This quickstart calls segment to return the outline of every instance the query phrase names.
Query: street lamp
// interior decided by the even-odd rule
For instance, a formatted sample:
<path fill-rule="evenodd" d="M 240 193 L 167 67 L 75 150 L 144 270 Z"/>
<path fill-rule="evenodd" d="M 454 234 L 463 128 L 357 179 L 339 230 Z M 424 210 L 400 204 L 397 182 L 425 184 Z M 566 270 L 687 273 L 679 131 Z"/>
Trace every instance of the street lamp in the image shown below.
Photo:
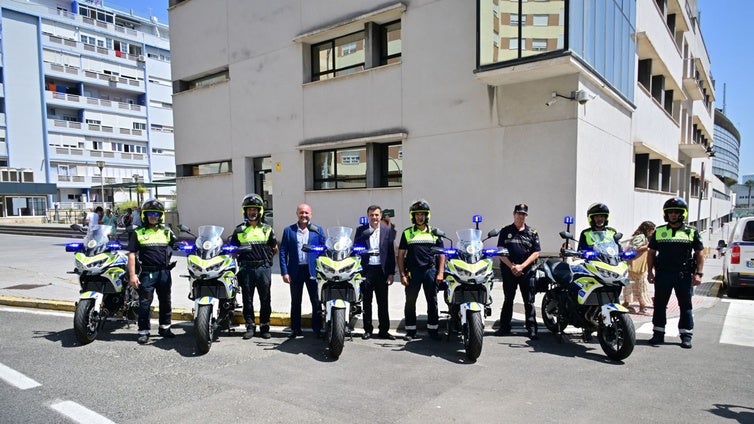
<path fill-rule="evenodd" d="M 95 162 L 100 171 L 101 183 L 101 188 L 102 204 L 103 210 L 105 209 L 105 205 L 104 184 L 104 180 L 103 169 L 105 165 L 105 163 L 103 160 L 99 160 Z"/>

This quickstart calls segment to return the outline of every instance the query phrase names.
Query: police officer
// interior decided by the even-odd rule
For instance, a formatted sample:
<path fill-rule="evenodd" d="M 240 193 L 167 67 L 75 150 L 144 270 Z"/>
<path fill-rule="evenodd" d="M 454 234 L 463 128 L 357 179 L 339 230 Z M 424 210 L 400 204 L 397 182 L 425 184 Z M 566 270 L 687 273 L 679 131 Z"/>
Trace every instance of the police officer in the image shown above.
<path fill-rule="evenodd" d="M 501 230 L 497 244 L 498 248 L 506 248 L 509 252 L 508 256 L 501 256 L 501 272 L 503 281 L 504 301 L 500 317 L 500 326 L 495 335 L 500 336 L 510 334 L 513 307 L 517 286 L 521 292 L 524 302 L 526 320 L 525 324 L 528 337 L 533 340 L 538 338 L 538 330 L 534 305 L 535 294 L 534 287 L 534 273 L 531 267 L 538 258 L 541 249 L 538 232 L 525 223 L 528 213 L 528 206 L 524 204 L 519 204 L 514 207 L 513 216 L 515 221 Z"/>
<path fill-rule="evenodd" d="M 688 214 L 688 203 L 680 197 L 673 197 L 665 202 L 663 209 L 666 225 L 659 226 L 650 238 L 647 259 L 647 281 L 655 286 L 655 295 L 653 319 L 653 335 L 649 342 L 652 346 L 664 343 L 664 337 L 666 321 L 666 308 L 672 291 L 674 291 L 680 308 L 680 317 L 678 325 L 682 348 L 692 348 L 693 323 L 692 304 L 693 286 L 700 285 L 704 267 L 703 244 L 697 231 L 692 227 L 686 226 L 684 222 Z"/>
<path fill-rule="evenodd" d="M 609 215 L 609 208 L 603 203 L 594 203 L 588 208 L 587 217 L 590 227 L 582 231 L 579 239 L 578 250 L 584 250 L 591 249 L 595 242 L 594 237 L 594 232 L 605 232 L 603 238 L 614 238 L 617 233 L 615 229 L 608 227 Z"/>
<path fill-rule="evenodd" d="M 130 234 L 128 246 L 128 262 L 129 284 L 138 290 L 139 298 L 138 327 L 139 335 L 138 344 L 146 344 L 150 336 L 150 307 L 156 290 L 159 302 L 159 327 L 158 334 L 166 339 L 176 337 L 170 329 L 171 323 L 171 291 L 172 281 L 170 271 L 175 264 L 170 262 L 175 236 L 171 229 L 163 226 L 164 206 L 160 201 L 152 199 L 143 204 L 141 215 L 142 225 Z M 140 269 L 137 274 L 137 254 Z"/>
<path fill-rule="evenodd" d="M 271 268 L 273 256 L 278 252 L 278 245 L 272 227 L 263 223 L 264 203 L 262 198 L 254 192 L 245 196 L 242 202 L 242 212 L 245 222 L 237 226 L 231 238 L 231 244 L 242 247 L 238 255 L 239 265 L 238 280 L 242 291 L 243 309 L 243 315 L 246 322 L 246 331 L 243 338 L 250 339 L 254 336 L 256 331 L 253 299 L 255 287 L 258 291 L 260 302 L 260 335 L 264 340 L 271 337 L 269 332 L 271 309 Z"/>
<path fill-rule="evenodd" d="M 432 234 L 432 230 L 429 225 L 430 217 L 430 206 L 425 200 L 418 200 L 411 205 L 409 209 L 410 219 L 413 225 L 404 230 L 400 239 L 397 260 L 402 285 L 405 286 L 406 300 L 404 311 L 406 335 L 404 339 L 409 341 L 416 337 L 416 302 L 419 292 L 423 287 L 428 309 L 427 329 L 431 338 L 439 341 L 438 326 L 439 319 L 437 297 L 438 284 L 443 281 L 444 273 L 445 256 L 432 253 L 432 247 L 443 247 L 442 239 Z M 439 262 L 435 257 L 439 256 Z"/>

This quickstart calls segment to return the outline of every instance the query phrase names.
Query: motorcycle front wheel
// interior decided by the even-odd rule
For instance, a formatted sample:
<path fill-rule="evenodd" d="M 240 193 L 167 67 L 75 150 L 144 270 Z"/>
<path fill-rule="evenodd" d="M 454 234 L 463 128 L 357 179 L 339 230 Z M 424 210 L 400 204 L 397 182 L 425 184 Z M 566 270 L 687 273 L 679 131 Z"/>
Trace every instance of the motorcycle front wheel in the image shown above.
<path fill-rule="evenodd" d="M 96 312 L 94 308 L 95 299 L 86 299 L 84 300 L 80 300 L 76 306 L 74 318 L 74 330 L 76 339 L 80 345 L 85 345 L 90 343 L 95 340 L 98 333 L 99 325 L 99 320 Z"/>
<path fill-rule="evenodd" d="M 552 289 L 544 293 L 542 301 L 541 310 L 542 319 L 547 329 L 554 334 L 558 334 L 567 327 L 567 322 L 559 322 L 559 316 L 560 312 L 558 299 L 556 294 Z"/>
<path fill-rule="evenodd" d="M 611 325 L 602 327 L 599 332 L 599 341 L 602 348 L 606 355 L 612 359 L 617 360 L 622 360 L 628 357 L 632 352 L 636 342 L 634 325 L 628 314 L 622 313 L 613 313 L 610 318 Z"/>
<path fill-rule="evenodd" d="M 213 337 L 212 312 L 212 305 L 200 305 L 194 322 L 196 337 L 197 349 L 202 354 L 206 354 L 211 348 Z"/>
<path fill-rule="evenodd" d="M 345 309 L 337 308 L 338 309 L 333 308 L 331 312 L 331 321 L 328 330 L 329 355 L 336 359 L 341 355 L 344 346 L 345 336 Z"/>
<path fill-rule="evenodd" d="M 465 350 L 467 357 L 474 362 L 481 354 L 483 343 L 483 336 L 484 330 L 482 318 L 480 311 L 467 311 L 467 327 L 465 337 Z"/>

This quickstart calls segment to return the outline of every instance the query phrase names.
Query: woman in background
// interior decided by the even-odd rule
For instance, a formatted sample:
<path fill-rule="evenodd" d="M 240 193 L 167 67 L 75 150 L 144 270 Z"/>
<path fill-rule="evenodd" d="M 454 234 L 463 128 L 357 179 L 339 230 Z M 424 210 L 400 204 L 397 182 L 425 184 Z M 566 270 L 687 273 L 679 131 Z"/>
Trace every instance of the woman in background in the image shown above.
<path fill-rule="evenodd" d="M 647 253 L 649 239 L 655 230 L 655 224 L 650 221 L 644 221 L 639 226 L 632 236 L 629 242 L 629 248 L 637 251 L 638 255 L 628 263 L 629 271 L 629 278 L 632 283 L 624 289 L 624 301 L 623 306 L 627 307 L 632 313 L 637 311 L 629 305 L 635 300 L 639 303 L 639 313 L 646 314 L 648 306 L 651 306 L 651 301 L 648 293 L 646 251 Z"/>

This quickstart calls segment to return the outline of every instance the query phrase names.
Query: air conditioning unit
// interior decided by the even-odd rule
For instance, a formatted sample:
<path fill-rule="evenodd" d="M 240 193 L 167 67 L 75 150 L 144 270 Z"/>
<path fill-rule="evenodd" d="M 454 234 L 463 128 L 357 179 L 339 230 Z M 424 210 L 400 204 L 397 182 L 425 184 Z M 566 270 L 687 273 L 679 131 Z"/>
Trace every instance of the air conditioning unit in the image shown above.
<path fill-rule="evenodd" d="M 118 77 L 116 76 L 110 76 L 109 79 L 110 82 L 118 82 Z"/>
<path fill-rule="evenodd" d="M 145 62 L 145 56 L 143 55 L 139 55 L 137 59 L 138 62 Z"/>

